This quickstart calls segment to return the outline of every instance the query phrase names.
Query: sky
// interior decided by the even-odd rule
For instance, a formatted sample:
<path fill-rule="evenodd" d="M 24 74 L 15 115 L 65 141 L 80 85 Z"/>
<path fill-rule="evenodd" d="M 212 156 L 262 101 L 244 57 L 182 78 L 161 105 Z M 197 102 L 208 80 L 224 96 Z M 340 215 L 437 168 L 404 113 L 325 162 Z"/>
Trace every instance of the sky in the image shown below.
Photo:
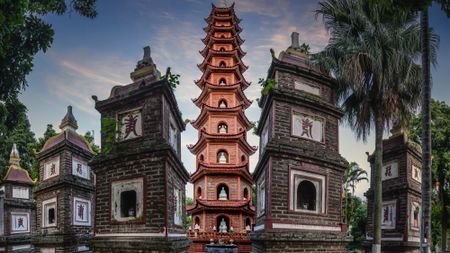
<path fill-rule="evenodd" d="M 52 25 L 55 32 L 53 46 L 45 53 L 40 53 L 34 58 L 34 70 L 28 77 L 29 86 L 21 95 L 21 99 L 27 107 L 32 129 L 38 137 L 42 136 L 48 123 L 57 128 L 65 114 L 67 105 L 72 105 L 79 127 L 78 132 L 83 134 L 87 131 L 94 131 L 96 143 L 100 141 L 100 115 L 95 109 L 91 95 L 97 95 L 100 101 L 109 97 L 112 86 L 132 83 L 129 75 L 133 70 L 138 60 L 142 58 L 144 46 L 150 45 L 154 62 L 163 74 L 169 65 L 173 72 L 181 75 L 181 82 L 175 91 L 176 97 L 184 119 L 195 119 L 199 113 L 199 109 L 191 101 L 200 94 L 200 90 L 193 82 L 202 76 L 196 65 L 202 62 L 202 57 L 198 52 L 205 47 L 201 41 L 205 34 L 202 28 L 206 26 L 204 19 L 209 15 L 212 1 L 194 0 L 132 0 L 128 1 L 112 0 L 99 0 L 97 4 L 98 16 L 93 20 L 81 17 L 75 13 L 62 16 L 49 15 L 44 19 Z M 320 18 L 316 18 L 314 12 L 318 7 L 318 1 L 308 0 L 235 0 L 235 10 L 238 17 L 242 19 L 240 25 L 243 29 L 241 36 L 245 41 L 241 48 L 248 53 L 242 61 L 250 67 L 243 75 L 253 84 L 245 91 L 248 98 L 255 102 L 245 112 L 250 121 L 258 121 L 261 110 L 256 103 L 261 88 L 257 83 L 259 78 L 265 78 L 271 59 L 269 49 L 273 48 L 276 54 L 290 46 L 290 32 L 297 31 L 300 35 L 300 43 L 309 43 L 312 52 L 317 52 L 324 48 L 328 41 L 329 36 Z M 433 84 L 432 97 L 450 104 L 450 21 L 436 5 L 430 9 L 430 25 L 440 37 L 440 45 L 436 67 L 432 68 Z M 366 143 L 356 139 L 355 135 L 345 123 L 341 121 L 340 132 L 340 154 L 350 162 L 354 161 L 370 173 L 370 169 L 365 152 L 374 152 L 374 135 L 370 136 Z M 192 173 L 195 171 L 195 157 L 187 150 L 186 145 L 197 143 L 197 131 L 188 124 L 186 131 L 182 133 L 182 160 L 187 170 Z M 259 146 L 259 138 L 250 131 L 247 138 L 251 145 Z M 362 182 L 357 187 L 357 195 L 362 196 L 368 188 L 368 182 Z M 258 151 L 250 159 L 251 172 L 258 161 Z M 188 196 L 192 196 L 192 186 L 188 185 L 187 190 Z"/>

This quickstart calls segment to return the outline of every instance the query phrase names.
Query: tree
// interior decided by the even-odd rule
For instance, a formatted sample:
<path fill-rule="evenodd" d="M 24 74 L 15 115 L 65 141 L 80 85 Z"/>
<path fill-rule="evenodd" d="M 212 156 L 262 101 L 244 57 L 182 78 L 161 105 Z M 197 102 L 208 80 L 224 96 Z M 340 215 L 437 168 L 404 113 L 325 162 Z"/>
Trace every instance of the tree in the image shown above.
<path fill-rule="evenodd" d="M 432 152 L 431 148 L 431 114 L 430 110 L 431 98 L 431 77 L 430 66 L 431 62 L 436 63 L 435 58 L 436 48 L 432 45 L 437 43 L 436 41 L 437 37 L 431 34 L 429 24 L 428 10 L 434 0 L 400 1 L 402 0 L 381 0 L 388 6 L 394 4 L 403 8 L 408 11 L 416 12 L 420 11 L 421 45 L 422 77 L 422 110 L 421 114 L 423 119 L 422 124 L 423 129 L 421 134 L 422 144 L 422 215 L 422 223 L 420 240 L 421 252 L 430 252 L 431 238 L 431 192 L 432 182 L 431 163 L 431 156 Z M 435 2 L 441 5 L 441 9 L 450 17 L 450 0 L 435 0 Z"/>
<path fill-rule="evenodd" d="M 0 101 L 16 96 L 19 92 L 27 86 L 26 76 L 32 71 L 34 56 L 40 51 L 45 52 L 52 44 L 54 32 L 50 24 L 46 23 L 43 15 L 50 14 L 62 15 L 68 11 L 74 11 L 85 17 L 94 18 L 97 14 L 95 7 L 96 0 L 73 0 L 69 1 L 61 0 L 44 1 L 38 0 L 5 0 L 0 2 L 0 24 L 1 22 L 0 35 Z"/>
<path fill-rule="evenodd" d="M 187 229 L 191 226 L 192 222 L 192 215 L 190 214 L 186 214 L 185 227 L 185 229 Z M 186 200 L 186 206 L 194 204 L 193 203 L 193 199 L 189 197 L 187 197 Z"/>
<path fill-rule="evenodd" d="M 99 146 L 95 144 L 95 141 L 93 132 L 87 131 L 84 136 L 84 137 L 86 140 L 90 145 L 92 150 L 93 150 L 95 156 L 96 155 L 100 153 L 100 148 Z"/>
<path fill-rule="evenodd" d="M 354 205 L 353 200 L 355 196 L 355 192 L 356 184 L 362 181 L 368 181 L 367 172 L 363 169 L 355 162 L 351 162 L 347 167 L 344 173 L 344 179 L 345 205 L 345 211 L 344 209 L 345 217 L 345 222 L 350 225 L 353 221 L 354 215 L 353 217 Z M 351 193 L 347 191 L 351 190 Z"/>
<path fill-rule="evenodd" d="M 19 151 L 21 158 L 20 164 L 22 168 L 26 169 L 30 172 L 30 176 L 35 177 L 38 175 L 32 171 L 33 165 L 37 162 L 33 152 L 36 141 L 33 133 L 30 129 L 30 124 L 26 114 L 27 110 L 26 106 L 19 101 L 16 96 L 8 98 L 4 103 L 0 103 L 0 178 L 2 178 L 5 174 L 9 164 L 9 157 L 13 144 L 16 143 L 18 151 Z"/>
<path fill-rule="evenodd" d="M 436 231 L 434 227 L 432 227 L 432 235 L 440 235 L 440 237 L 434 245 L 439 241 L 441 251 L 444 252 L 447 250 L 447 232 L 449 225 L 448 220 L 450 201 L 450 144 L 450 106 L 441 101 L 431 100 L 431 130 L 432 160 L 431 168 L 432 176 L 432 181 L 431 185 L 436 185 L 436 201 L 434 201 L 432 208 L 431 217 L 433 221 L 433 224 L 439 225 L 441 231 Z M 419 115 L 412 115 L 410 130 L 410 134 L 412 139 L 419 143 L 422 141 L 421 134 L 423 131 L 422 117 Z"/>
<path fill-rule="evenodd" d="M 53 129 L 53 125 L 51 124 L 47 124 L 46 130 L 43 135 L 43 137 L 38 138 L 37 142 L 35 142 L 33 149 L 33 150 L 38 151 L 40 151 L 43 147 L 49 138 L 50 138 L 57 135 L 56 131 Z M 39 176 L 39 162 L 36 158 L 33 162 L 31 172 L 32 178 L 38 178 Z"/>
<path fill-rule="evenodd" d="M 320 8 L 316 13 L 323 16 L 324 22 L 331 35 L 329 43 L 323 51 L 312 56 L 312 60 L 331 71 L 332 75 L 336 77 L 337 93 L 340 102 L 345 113 L 345 117 L 352 129 L 356 131 L 357 137 L 366 140 L 370 133 L 371 129 L 375 129 L 375 182 L 374 224 L 372 253 L 377 253 L 381 252 L 381 212 L 382 194 L 381 177 L 383 148 L 382 143 L 384 129 L 390 127 L 394 121 L 401 126 L 405 125 L 407 117 L 418 104 L 421 85 L 420 80 L 420 67 L 414 63 L 414 58 L 420 51 L 419 35 L 420 31 L 414 15 L 399 8 L 385 8 L 375 2 L 354 0 L 328 0 L 319 4 Z"/>
<path fill-rule="evenodd" d="M 354 240 L 348 244 L 347 247 L 350 250 L 363 250 L 363 245 L 366 240 L 366 234 L 367 210 L 367 204 L 358 197 L 352 195 L 352 203 L 354 203 L 354 219 L 350 223 L 351 228 L 350 232 Z"/>

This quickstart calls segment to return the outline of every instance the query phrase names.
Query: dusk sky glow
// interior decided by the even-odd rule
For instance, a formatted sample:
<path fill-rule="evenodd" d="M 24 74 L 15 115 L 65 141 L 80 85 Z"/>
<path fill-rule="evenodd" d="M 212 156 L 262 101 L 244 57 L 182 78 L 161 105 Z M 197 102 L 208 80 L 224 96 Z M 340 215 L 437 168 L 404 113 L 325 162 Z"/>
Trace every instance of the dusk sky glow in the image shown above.
<path fill-rule="evenodd" d="M 113 86 L 132 83 L 129 75 L 133 70 L 138 60 L 142 58 L 144 46 L 150 45 L 154 62 L 163 74 L 169 65 L 173 72 L 181 75 L 181 83 L 176 89 L 175 94 L 184 119 L 195 119 L 200 111 L 191 100 L 200 94 L 200 90 L 193 82 L 202 76 L 196 65 L 202 62 L 202 57 L 198 52 L 205 47 L 201 41 L 205 36 L 203 29 L 206 25 L 204 19 L 210 14 L 211 2 L 200 0 L 167 0 L 163 1 L 145 0 L 122 1 L 116 0 L 100 0 L 97 5 L 98 17 L 92 20 L 74 14 L 62 16 L 49 15 L 45 18 L 53 27 L 55 31 L 54 43 L 46 53 L 39 53 L 35 59 L 33 72 L 28 76 L 29 87 L 21 94 L 21 99 L 28 108 L 28 115 L 32 128 L 38 138 L 43 135 L 47 124 L 52 124 L 56 129 L 65 114 L 67 105 L 72 105 L 79 125 L 78 132 L 82 134 L 93 130 L 98 144 L 100 131 L 100 115 L 95 109 L 91 95 L 97 95 L 100 100 L 107 98 Z M 245 112 L 250 121 L 259 121 L 260 110 L 255 100 L 260 96 L 259 78 L 266 77 L 271 58 L 269 49 L 273 48 L 277 54 L 289 46 L 291 32 L 296 31 L 300 33 L 300 43 L 310 43 L 312 53 L 319 51 L 327 44 L 328 34 L 323 25 L 321 18 L 316 18 L 314 12 L 318 7 L 317 1 L 309 0 L 236 0 L 235 9 L 238 17 L 242 19 L 240 25 L 243 29 L 241 36 L 245 41 L 242 47 L 247 54 L 242 60 L 250 68 L 243 74 L 252 84 L 245 92 L 247 96 L 254 104 Z M 433 6 L 430 12 L 430 25 L 440 37 L 440 45 L 438 53 L 438 65 L 432 69 L 433 83 L 433 98 L 450 103 L 450 21 L 441 10 L 439 6 Z M 355 134 L 342 121 L 340 129 L 340 154 L 350 162 L 355 161 L 363 168 L 369 171 L 369 166 L 365 152 L 374 150 L 374 135 L 371 135 L 366 143 L 356 140 Z M 192 173 L 195 169 L 195 157 L 186 148 L 186 144 L 195 144 L 198 138 L 197 131 L 189 124 L 186 131 L 182 133 L 182 160 L 187 170 Z M 248 134 L 248 140 L 251 145 L 259 146 L 259 139 L 251 130 Z M 360 197 L 368 188 L 368 183 L 361 183 L 356 190 Z M 251 172 L 258 161 L 258 152 L 250 158 Z M 193 196 L 189 185 L 187 196 Z"/>

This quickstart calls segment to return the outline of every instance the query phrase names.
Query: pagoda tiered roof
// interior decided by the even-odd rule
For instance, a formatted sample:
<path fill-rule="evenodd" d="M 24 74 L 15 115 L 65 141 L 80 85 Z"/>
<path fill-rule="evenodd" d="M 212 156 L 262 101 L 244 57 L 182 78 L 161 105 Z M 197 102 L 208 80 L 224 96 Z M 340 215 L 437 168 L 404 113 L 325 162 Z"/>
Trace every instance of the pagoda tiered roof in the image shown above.
<path fill-rule="evenodd" d="M 242 162 L 237 165 L 225 164 L 212 164 L 201 162 L 198 163 L 197 170 L 191 175 L 190 182 L 194 182 L 204 175 L 237 175 L 241 176 L 250 183 L 252 184 L 253 182 L 251 175 L 248 169 L 248 161 Z"/>
<path fill-rule="evenodd" d="M 201 88 L 203 88 L 205 83 L 206 81 L 207 83 L 207 76 L 208 78 L 211 73 L 234 73 L 238 77 L 238 81 L 234 83 L 242 83 L 242 89 L 245 90 L 251 83 L 247 82 L 244 77 L 240 71 L 238 71 L 238 65 L 236 65 L 232 67 L 218 67 L 212 66 L 208 64 L 200 79 L 195 81 L 196 85 Z"/>
<path fill-rule="evenodd" d="M 237 52 L 241 58 L 246 55 L 246 51 L 245 53 L 240 47 L 237 47 L 233 50 L 227 51 L 223 51 L 215 50 L 211 48 L 207 47 L 206 47 L 201 51 L 198 52 L 205 58 L 209 56 L 208 55 L 212 53 L 217 55 L 218 56 L 223 56 L 228 55 L 232 52 L 237 51 Z"/>
<path fill-rule="evenodd" d="M 194 145 L 188 145 L 187 148 L 194 154 L 198 154 L 201 150 L 208 143 L 214 142 L 221 143 L 239 143 L 240 147 L 244 149 L 248 155 L 252 155 L 256 152 L 257 148 L 249 144 L 246 139 L 246 131 L 241 131 L 236 134 L 214 134 L 208 133 L 204 130 L 200 130 L 200 134 L 198 142 Z"/>
<path fill-rule="evenodd" d="M 209 67 L 213 70 L 218 70 L 218 72 L 224 72 L 224 70 L 231 69 L 236 68 L 234 67 L 239 67 L 240 72 L 243 73 L 248 69 L 248 65 L 247 67 L 239 58 L 239 62 L 232 66 L 228 66 L 222 67 L 214 65 L 213 65 L 205 60 L 202 64 L 199 64 L 197 65 L 200 70 L 204 72 L 205 72 L 206 68 Z"/>
<path fill-rule="evenodd" d="M 224 91 L 235 90 L 236 94 L 237 94 L 239 99 L 242 103 L 240 105 L 244 106 L 244 109 L 248 108 L 252 103 L 246 96 L 244 92 L 242 91 L 241 86 L 239 83 L 237 83 L 233 85 L 219 85 L 213 84 L 209 82 L 205 82 L 205 84 L 200 95 L 195 99 L 191 100 L 199 107 L 202 107 L 203 103 L 204 100 L 211 91 Z"/>
<path fill-rule="evenodd" d="M 245 115 L 243 111 L 243 105 L 232 107 L 225 108 L 213 107 L 206 104 L 203 104 L 201 112 L 197 119 L 191 122 L 192 126 L 197 129 L 205 122 L 208 117 L 207 116 L 212 114 L 213 113 L 219 113 L 225 115 L 237 115 L 239 120 L 243 125 L 244 126 L 246 131 L 250 130 L 252 124 Z"/>
<path fill-rule="evenodd" d="M 201 40 L 205 45 L 205 46 L 209 48 L 210 47 L 214 44 L 218 44 L 216 43 L 223 44 L 231 44 L 235 46 L 233 47 L 238 47 L 244 43 L 246 41 L 239 37 L 239 35 L 235 35 L 232 37 L 216 37 L 210 34 L 207 34 L 207 36 Z"/>
<path fill-rule="evenodd" d="M 187 206 L 187 211 L 192 212 L 196 212 L 206 210 L 234 210 L 238 209 L 253 215 L 255 211 L 255 206 L 254 208 L 251 204 L 251 199 L 247 200 L 208 200 L 196 199 L 195 204 Z"/>
<path fill-rule="evenodd" d="M 200 66 L 204 65 L 208 62 L 209 62 L 212 57 L 233 57 L 234 60 L 238 62 L 242 62 L 243 65 L 243 63 L 241 59 L 243 57 L 238 50 L 224 51 L 211 50 L 207 50 L 207 52 L 205 56 L 204 57 L 204 61 L 200 64 L 197 65 Z"/>
<path fill-rule="evenodd" d="M 213 24 L 211 24 L 206 27 L 203 28 L 204 31 L 209 35 L 211 35 L 210 31 L 222 31 L 229 32 L 231 29 L 231 33 L 232 31 L 234 35 L 240 34 L 238 33 L 242 32 L 242 28 L 236 24 L 218 26 Z"/>

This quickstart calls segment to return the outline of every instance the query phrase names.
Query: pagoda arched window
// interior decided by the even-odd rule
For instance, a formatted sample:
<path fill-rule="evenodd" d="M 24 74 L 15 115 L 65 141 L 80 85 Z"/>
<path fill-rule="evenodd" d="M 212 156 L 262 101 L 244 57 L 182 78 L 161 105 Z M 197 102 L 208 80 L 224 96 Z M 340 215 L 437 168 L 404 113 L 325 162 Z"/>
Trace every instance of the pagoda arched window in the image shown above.
<path fill-rule="evenodd" d="M 229 198 L 229 189 L 227 185 L 223 183 L 222 183 L 217 186 L 217 200 L 228 200 Z"/>
<path fill-rule="evenodd" d="M 226 123 L 220 123 L 218 126 L 218 133 L 220 134 L 224 134 L 228 133 L 228 127 Z"/>
<path fill-rule="evenodd" d="M 241 158 L 241 162 L 245 162 L 246 160 L 246 159 L 245 155 L 242 155 Z"/>
<path fill-rule="evenodd" d="M 228 163 L 229 158 L 228 157 L 228 153 L 226 151 L 222 150 L 217 153 L 217 162 L 223 164 Z"/>
<path fill-rule="evenodd" d="M 227 216 L 223 215 L 216 217 L 216 226 L 218 230 L 218 232 L 226 233 L 227 232 L 230 230 L 230 220 Z"/>
<path fill-rule="evenodd" d="M 316 199 L 317 191 L 315 186 L 312 182 L 307 180 L 302 180 L 297 187 L 297 209 L 313 211 L 316 211 Z"/>
<path fill-rule="evenodd" d="M 202 153 L 199 157 L 199 159 L 202 163 L 204 160 L 204 156 Z"/>
<path fill-rule="evenodd" d="M 125 191 L 121 192 L 120 196 L 121 204 L 120 209 L 121 213 L 121 217 L 136 217 L 136 213 L 137 205 L 136 206 L 137 199 L 137 195 L 136 191 L 132 190 L 128 190 L 130 191 Z"/>
<path fill-rule="evenodd" d="M 244 188 L 243 195 L 244 200 L 248 200 L 249 198 L 249 192 L 248 188 Z"/>
<path fill-rule="evenodd" d="M 198 187 L 197 190 L 197 194 L 196 192 L 197 199 L 202 199 L 202 191 L 201 187 Z"/>
<path fill-rule="evenodd" d="M 194 229 L 196 230 L 200 230 L 201 226 L 200 228 L 201 224 L 200 221 L 200 217 L 196 216 L 194 220 Z"/>
<path fill-rule="evenodd" d="M 226 100 L 222 99 L 221 99 L 218 104 L 219 106 L 219 108 L 227 108 L 228 107 L 227 104 Z"/>
<path fill-rule="evenodd" d="M 218 50 L 221 52 L 225 52 L 225 48 L 223 47 L 222 47 Z"/>
<path fill-rule="evenodd" d="M 220 38 L 226 38 L 226 37 L 223 33 L 222 35 L 221 33 Z"/>
<path fill-rule="evenodd" d="M 245 220 L 245 230 L 247 231 L 251 231 L 251 220 L 248 216 Z"/>
<path fill-rule="evenodd" d="M 223 68 L 227 66 L 226 65 L 225 61 L 221 61 L 219 64 L 219 67 Z"/>
<path fill-rule="evenodd" d="M 227 83 L 225 78 L 221 78 L 219 81 L 219 85 L 226 85 Z"/>

